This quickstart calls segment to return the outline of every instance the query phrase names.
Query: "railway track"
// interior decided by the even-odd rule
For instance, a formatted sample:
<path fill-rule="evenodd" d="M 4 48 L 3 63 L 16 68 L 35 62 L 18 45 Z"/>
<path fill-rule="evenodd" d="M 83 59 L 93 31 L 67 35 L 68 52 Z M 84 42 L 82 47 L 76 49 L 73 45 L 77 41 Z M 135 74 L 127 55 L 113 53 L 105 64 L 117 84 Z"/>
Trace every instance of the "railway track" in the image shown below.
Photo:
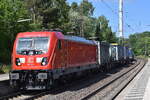
<path fill-rule="evenodd" d="M 137 62 L 133 65 L 129 67 L 125 67 L 124 69 L 120 69 L 117 73 L 112 72 L 105 74 L 103 73 L 82 79 L 71 83 L 52 90 L 50 91 L 32 91 L 28 92 L 22 91 L 12 94 L 9 95 L 4 97 L 0 97 L 0 100 L 31 100 L 35 99 L 40 100 L 62 100 L 84 100 L 96 98 L 99 99 L 105 99 L 109 100 L 112 99 L 126 86 L 140 70 L 141 70 L 145 63 L 145 61 L 141 60 L 137 60 Z M 125 80 L 127 81 L 124 81 Z"/>
<path fill-rule="evenodd" d="M 107 83 L 103 86 L 98 88 L 92 92 L 86 95 L 85 97 L 79 99 L 85 100 L 89 99 L 90 100 L 96 99 L 111 100 L 113 99 L 126 87 L 133 79 L 140 71 L 144 66 L 146 62 L 147 61 L 141 60 L 133 67 L 132 67 L 125 71 L 121 74 L 114 78 L 111 79 L 113 80 L 109 80 L 111 81 Z"/>
<path fill-rule="evenodd" d="M 5 96 L 1 97 L 0 96 L 0 100 L 27 100 L 33 97 L 42 92 L 43 91 L 18 91 L 15 93 L 9 94 Z"/>
<path fill-rule="evenodd" d="M 48 95 L 39 99 L 48 100 L 48 99 L 55 100 L 85 100 L 89 99 L 93 100 L 111 100 L 127 85 L 136 75 L 142 69 L 145 64 L 145 61 L 141 60 L 138 60 L 135 64 L 131 66 L 121 70 L 118 72 L 114 74 L 115 73 L 107 73 L 109 74 L 108 77 L 102 79 L 100 80 L 96 78 L 99 76 L 93 77 L 92 78 L 94 79 L 91 79 L 85 82 L 78 83 L 78 85 L 73 85 L 75 86 L 68 89 L 65 92 L 54 95 Z"/>

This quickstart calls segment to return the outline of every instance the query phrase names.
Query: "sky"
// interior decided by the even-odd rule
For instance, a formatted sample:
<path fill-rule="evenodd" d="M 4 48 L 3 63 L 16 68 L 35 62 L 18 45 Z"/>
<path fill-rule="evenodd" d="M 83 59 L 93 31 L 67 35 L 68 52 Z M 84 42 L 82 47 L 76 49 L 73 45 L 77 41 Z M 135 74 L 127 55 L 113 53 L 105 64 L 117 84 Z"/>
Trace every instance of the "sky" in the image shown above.
<path fill-rule="evenodd" d="M 124 14 L 123 12 L 124 18 L 124 37 L 128 38 L 130 34 L 138 33 L 146 31 L 150 31 L 150 0 L 124 0 L 124 4 L 123 8 Z M 91 2 L 95 8 L 93 17 L 97 17 L 103 15 L 109 20 L 109 24 L 112 28 L 113 32 L 116 32 L 116 35 L 119 36 L 118 29 L 118 1 L 120 0 L 89 0 L 89 2 Z M 79 5 L 82 0 L 67 0 L 67 1 L 70 5 L 73 2 L 77 2 Z"/>

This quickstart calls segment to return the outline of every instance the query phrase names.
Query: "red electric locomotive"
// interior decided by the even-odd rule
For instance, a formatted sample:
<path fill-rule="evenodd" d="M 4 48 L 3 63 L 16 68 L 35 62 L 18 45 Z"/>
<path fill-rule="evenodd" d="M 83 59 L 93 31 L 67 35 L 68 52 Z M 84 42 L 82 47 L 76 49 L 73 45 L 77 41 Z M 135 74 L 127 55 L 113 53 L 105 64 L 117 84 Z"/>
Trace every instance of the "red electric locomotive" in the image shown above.
<path fill-rule="evenodd" d="M 83 71 L 92 69 L 96 67 L 97 67 L 97 46 L 94 41 L 87 40 L 84 38 L 73 36 L 66 36 L 61 33 L 62 32 L 52 31 L 43 31 L 41 32 L 31 32 L 19 33 L 16 38 L 14 45 L 12 56 L 12 69 L 10 73 L 10 82 L 11 86 L 16 87 L 18 87 L 22 89 L 49 89 L 53 83 L 55 79 L 59 79 L 60 77 L 74 73 L 82 72 Z"/>

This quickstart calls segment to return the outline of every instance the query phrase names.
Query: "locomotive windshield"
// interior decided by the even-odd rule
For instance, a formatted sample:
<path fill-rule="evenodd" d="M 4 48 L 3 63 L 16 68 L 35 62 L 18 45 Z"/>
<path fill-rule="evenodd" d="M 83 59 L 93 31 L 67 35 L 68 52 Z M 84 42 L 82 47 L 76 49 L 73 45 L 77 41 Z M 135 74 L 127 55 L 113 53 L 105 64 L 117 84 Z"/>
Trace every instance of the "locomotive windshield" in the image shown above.
<path fill-rule="evenodd" d="M 46 53 L 48 50 L 48 44 L 49 38 L 47 37 L 29 37 L 25 38 L 19 38 L 17 46 L 17 52 L 18 54 L 27 55 L 38 55 Z"/>

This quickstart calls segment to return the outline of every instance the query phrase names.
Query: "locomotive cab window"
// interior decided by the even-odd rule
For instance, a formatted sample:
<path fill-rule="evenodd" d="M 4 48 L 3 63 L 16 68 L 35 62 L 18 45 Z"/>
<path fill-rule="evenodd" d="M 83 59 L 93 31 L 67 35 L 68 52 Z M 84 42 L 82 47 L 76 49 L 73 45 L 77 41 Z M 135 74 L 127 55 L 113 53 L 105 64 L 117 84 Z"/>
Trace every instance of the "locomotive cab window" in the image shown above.
<path fill-rule="evenodd" d="M 37 55 L 44 54 L 48 52 L 49 42 L 49 37 L 24 37 L 26 38 L 22 37 L 24 38 L 19 38 L 17 45 L 17 50 L 16 50 L 18 54 L 25 55 Z"/>
<path fill-rule="evenodd" d="M 59 50 L 62 48 L 61 40 L 58 40 L 57 46 Z"/>

